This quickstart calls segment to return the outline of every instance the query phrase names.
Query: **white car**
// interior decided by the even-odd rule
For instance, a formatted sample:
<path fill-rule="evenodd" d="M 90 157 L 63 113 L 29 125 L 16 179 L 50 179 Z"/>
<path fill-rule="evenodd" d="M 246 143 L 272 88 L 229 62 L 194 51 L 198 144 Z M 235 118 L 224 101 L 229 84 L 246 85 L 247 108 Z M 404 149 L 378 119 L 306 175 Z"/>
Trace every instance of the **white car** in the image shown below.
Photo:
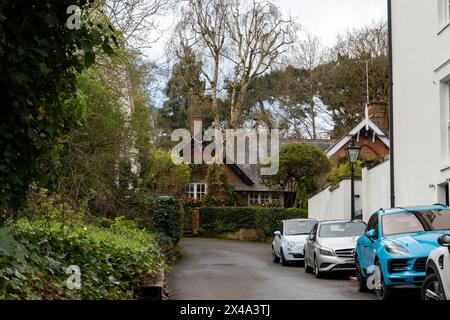
<path fill-rule="evenodd" d="M 438 241 L 441 247 L 433 250 L 427 259 L 426 270 L 427 275 L 422 287 L 422 299 L 427 300 L 450 300 L 450 234 L 446 234 L 439 237 Z"/>
<path fill-rule="evenodd" d="M 272 258 L 274 263 L 280 263 L 284 266 L 291 262 L 304 261 L 304 247 L 307 237 L 313 228 L 317 223 L 317 221 L 313 219 L 293 219 L 291 220 L 283 220 L 280 224 L 277 231 L 273 232 L 275 236 L 272 245 Z"/>

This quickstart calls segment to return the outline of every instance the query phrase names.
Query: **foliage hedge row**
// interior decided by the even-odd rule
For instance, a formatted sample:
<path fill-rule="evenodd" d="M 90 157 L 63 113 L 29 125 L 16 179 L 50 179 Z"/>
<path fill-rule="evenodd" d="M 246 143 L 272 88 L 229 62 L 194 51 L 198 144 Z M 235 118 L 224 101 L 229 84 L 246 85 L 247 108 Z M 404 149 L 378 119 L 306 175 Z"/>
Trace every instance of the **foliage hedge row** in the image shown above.
<path fill-rule="evenodd" d="M 147 231 L 139 229 L 135 222 L 118 218 L 112 221 L 102 218 L 102 223 L 92 224 L 62 225 L 61 223 L 44 220 L 29 222 L 23 219 L 8 227 L 0 229 L 0 299 L 132 299 L 136 297 L 135 292 L 139 285 L 152 279 L 157 270 L 165 266 L 165 260 L 155 236 Z M 71 274 L 66 274 L 67 268 L 72 265 L 79 266 L 81 273 L 81 290 L 70 290 L 67 286 L 67 280 Z"/>
<path fill-rule="evenodd" d="M 168 237 L 175 243 L 178 243 L 182 235 L 183 229 L 184 212 L 183 207 L 178 199 L 171 197 L 164 196 L 162 197 L 157 197 L 154 201 L 152 212 L 153 225 L 156 232 L 165 234 Z"/>
<path fill-rule="evenodd" d="M 244 207 L 202 207 L 200 210 L 200 227 L 206 230 L 219 233 L 226 232 L 232 232 L 237 231 L 242 228 L 261 228 L 267 236 L 272 235 L 276 229 L 281 220 L 307 217 L 307 210 L 294 208 L 285 209 L 281 208 L 266 208 Z"/>

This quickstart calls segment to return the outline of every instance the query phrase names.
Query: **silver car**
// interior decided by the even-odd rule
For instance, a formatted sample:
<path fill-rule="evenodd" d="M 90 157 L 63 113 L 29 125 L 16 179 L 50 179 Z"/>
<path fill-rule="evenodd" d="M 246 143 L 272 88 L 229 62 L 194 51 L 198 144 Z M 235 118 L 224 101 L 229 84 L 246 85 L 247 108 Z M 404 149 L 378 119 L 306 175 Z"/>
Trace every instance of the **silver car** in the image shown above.
<path fill-rule="evenodd" d="M 307 273 L 313 272 L 317 278 L 321 277 L 324 273 L 339 272 L 353 273 L 355 270 L 355 261 L 354 257 L 357 238 L 365 233 L 366 225 L 363 221 L 334 220 L 332 221 L 323 221 L 318 223 L 312 230 L 306 241 L 305 248 L 305 261 L 304 266 Z"/>

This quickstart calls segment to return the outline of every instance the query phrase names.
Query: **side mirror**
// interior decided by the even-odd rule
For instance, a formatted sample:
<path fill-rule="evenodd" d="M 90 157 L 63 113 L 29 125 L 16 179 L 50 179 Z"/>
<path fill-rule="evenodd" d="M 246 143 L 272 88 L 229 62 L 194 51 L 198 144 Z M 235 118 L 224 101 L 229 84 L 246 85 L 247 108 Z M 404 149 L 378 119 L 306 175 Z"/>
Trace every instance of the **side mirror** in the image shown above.
<path fill-rule="evenodd" d="M 446 234 L 439 237 L 438 240 L 439 245 L 444 246 L 442 247 L 447 247 L 450 253 L 450 234 Z"/>
<path fill-rule="evenodd" d="M 277 236 L 281 237 L 281 232 L 280 231 L 276 231 L 275 230 L 274 235 Z"/>
<path fill-rule="evenodd" d="M 315 236 L 311 234 L 309 235 L 308 235 L 307 239 L 311 241 L 314 241 L 315 240 Z"/>
<path fill-rule="evenodd" d="M 366 235 L 370 240 L 374 241 L 376 239 L 377 235 L 375 230 L 373 229 L 369 230 L 366 234 Z"/>

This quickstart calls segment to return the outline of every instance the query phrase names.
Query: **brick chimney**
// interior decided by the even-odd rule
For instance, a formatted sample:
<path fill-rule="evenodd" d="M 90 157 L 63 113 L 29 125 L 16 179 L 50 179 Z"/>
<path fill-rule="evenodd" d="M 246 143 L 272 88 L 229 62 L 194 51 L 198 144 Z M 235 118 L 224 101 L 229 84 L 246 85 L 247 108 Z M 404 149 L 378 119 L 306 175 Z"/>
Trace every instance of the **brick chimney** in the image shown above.
<path fill-rule="evenodd" d="M 368 116 L 370 120 L 374 123 L 386 134 L 388 134 L 389 130 L 389 118 L 387 104 L 382 97 L 377 97 L 369 103 L 368 108 Z"/>

